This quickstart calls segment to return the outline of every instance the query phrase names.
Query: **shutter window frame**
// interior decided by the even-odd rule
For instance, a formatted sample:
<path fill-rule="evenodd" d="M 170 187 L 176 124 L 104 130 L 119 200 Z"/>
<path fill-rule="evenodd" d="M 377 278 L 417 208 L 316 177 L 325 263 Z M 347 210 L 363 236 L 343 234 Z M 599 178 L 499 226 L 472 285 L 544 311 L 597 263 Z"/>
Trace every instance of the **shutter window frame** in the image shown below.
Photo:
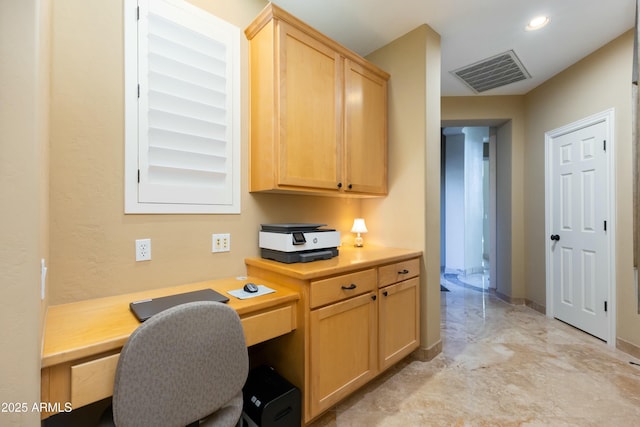
<path fill-rule="evenodd" d="M 125 213 L 219 213 L 223 214 L 240 213 L 240 90 L 240 29 L 182 0 L 125 0 L 125 197 Z"/>

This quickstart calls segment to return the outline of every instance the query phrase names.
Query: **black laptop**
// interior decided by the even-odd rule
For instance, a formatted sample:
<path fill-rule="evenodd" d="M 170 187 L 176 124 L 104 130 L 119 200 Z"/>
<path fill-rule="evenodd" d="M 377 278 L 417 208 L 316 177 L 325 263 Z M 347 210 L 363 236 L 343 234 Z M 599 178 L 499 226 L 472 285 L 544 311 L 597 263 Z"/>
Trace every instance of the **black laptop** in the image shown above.
<path fill-rule="evenodd" d="M 197 301 L 212 301 L 224 303 L 228 302 L 229 298 L 211 289 L 203 289 L 201 290 L 178 294 L 162 297 L 131 302 L 129 307 L 139 321 L 143 322 L 155 314 L 180 304 Z"/>

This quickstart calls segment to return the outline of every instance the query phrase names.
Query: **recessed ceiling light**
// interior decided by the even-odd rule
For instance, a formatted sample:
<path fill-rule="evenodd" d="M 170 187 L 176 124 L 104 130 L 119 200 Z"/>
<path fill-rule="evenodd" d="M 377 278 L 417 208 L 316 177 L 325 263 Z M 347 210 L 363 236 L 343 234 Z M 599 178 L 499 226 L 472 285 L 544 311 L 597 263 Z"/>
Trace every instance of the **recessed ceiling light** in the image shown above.
<path fill-rule="evenodd" d="M 527 31 L 532 31 L 537 30 L 543 27 L 549 23 L 549 18 L 545 16 L 539 16 L 535 18 L 534 18 L 530 21 L 529 22 L 526 28 Z"/>

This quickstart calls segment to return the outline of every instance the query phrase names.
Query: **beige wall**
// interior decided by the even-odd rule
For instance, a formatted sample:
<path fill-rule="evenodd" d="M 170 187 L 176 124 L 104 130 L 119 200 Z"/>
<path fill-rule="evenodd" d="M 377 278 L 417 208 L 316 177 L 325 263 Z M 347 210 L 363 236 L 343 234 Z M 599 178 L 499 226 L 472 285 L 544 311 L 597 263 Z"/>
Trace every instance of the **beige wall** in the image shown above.
<path fill-rule="evenodd" d="M 442 97 L 442 121 L 448 125 L 482 125 L 499 127 L 497 147 L 497 173 L 496 177 L 497 229 L 497 291 L 509 298 L 520 299 L 525 298 L 525 283 L 524 279 L 525 267 L 524 212 L 523 200 L 524 176 L 525 119 L 524 96 L 476 96 L 472 97 Z"/>
<path fill-rule="evenodd" d="M 638 313 L 636 292 L 633 281 L 632 240 L 630 236 L 633 222 L 632 217 L 631 81 L 633 42 L 633 32 L 628 32 L 534 90 L 526 96 L 527 125 L 525 206 L 526 218 L 525 238 L 528 246 L 526 266 L 527 297 L 541 305 L 545 305 L 545 247 L 547 243 L 544 225 L 544 133 L 611 108 L 615 108 L 614 146 L 615 158 L 616 202 L 614 219 L 616 228 L 615 247 L 617 261 L 615 266 L 617 293 L 617 337 L 640 347 L 640 317 Z"/>
<path fill-rule="evenodd" d="M 41 332 L 44 304 L 40 298 L 40 258 L 48 259 L 48 142 L 49 54 L 48 33 L 50 22 L 49 2 L 45 0 L 2 0 L 0 4 L 0 200 L 0 270 L 2 274 L 0 285 L 0 402 L 27 402 L 27 413 L 0 411 L 0 426 L 39 425 L 40 415 L 32 410 L 32 404 L 39 402 Z"/>
<path fill-rule="evenodd" d="M 248 128 L 248 43 L 242 34 L 241 136 L 242 144 L 242 213 L 238 215 L 123 215 L 123 198 L 123 35 L 122 2 L 95 0 L 67 0 L 53 3 L 52 65 L 51 200 L 51 304 L 215 278 L 245 274 L 244 257 L 258 255 L 257 235 L 260 223 L 281 222 L 322 222 L 340 230 L 349 243 L 353 238 L 349 232 L 354 217 L 360 215 L 361 202 L 357 200 L 316 197 L 250 194 L 247 190 Z M 266 4 L 263 0 L 194 1 L 195 4 L 244 29 Z M 134 241 L 139 238 L 150 238 L 152 242 L 152 261 L 135 263 Z M 231 233 L 231 253 L 211 254 L 211 233 Z M 375 237 L 377 232 L 373 228 L 370 235 Z"/>
<path fill-rule="evenodd" d="M 421 319 L 421 347 L 426 350 L 437 349 L 440 344 L 440 172 L 440 36 L 427 26 L 423 25 L 371 54 L 367 58 L 392 74 L 389 84 L 389 196 L 383 199 L 363 201 L 363 211 L 369 230 L 375 230 L 377 235 L 367 236 L 367 241 L 392 246 L 414 248 L 424 252 L 424 274 L 422 278 L 421 289 L 422 314 Z"/>

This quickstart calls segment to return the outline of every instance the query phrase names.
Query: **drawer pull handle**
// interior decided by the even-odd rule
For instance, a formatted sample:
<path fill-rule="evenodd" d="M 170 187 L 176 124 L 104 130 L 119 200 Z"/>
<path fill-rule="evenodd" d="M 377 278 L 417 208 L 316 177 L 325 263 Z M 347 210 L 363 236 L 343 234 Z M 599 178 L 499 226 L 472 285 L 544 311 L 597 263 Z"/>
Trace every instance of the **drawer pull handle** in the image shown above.
<path fill-rule="evenodd" d="M 398 274 L 400 274 L 404 275 L 409 273 L 409 270 L 405 269 L 402 269 L 404 270 L 398 272 Z"/>
<path fill-rule="evenodd" d="M 343 286 L 340 287 L 344 290 L 351 290 L 356 289 L 357 286 L 353 283 L 348 286 L 341 285 Z"/>
<path fill-rule="evenodd" d="M 383 294 L 385 297 L 388 296 L 388 292 L 386 291 L 384 291 Z"/>
<path fill-rule="evenodd" d="M 377 298 L 377 296 L 376 295 L 372 295 L 371 298 L 374 302 Z"/>

